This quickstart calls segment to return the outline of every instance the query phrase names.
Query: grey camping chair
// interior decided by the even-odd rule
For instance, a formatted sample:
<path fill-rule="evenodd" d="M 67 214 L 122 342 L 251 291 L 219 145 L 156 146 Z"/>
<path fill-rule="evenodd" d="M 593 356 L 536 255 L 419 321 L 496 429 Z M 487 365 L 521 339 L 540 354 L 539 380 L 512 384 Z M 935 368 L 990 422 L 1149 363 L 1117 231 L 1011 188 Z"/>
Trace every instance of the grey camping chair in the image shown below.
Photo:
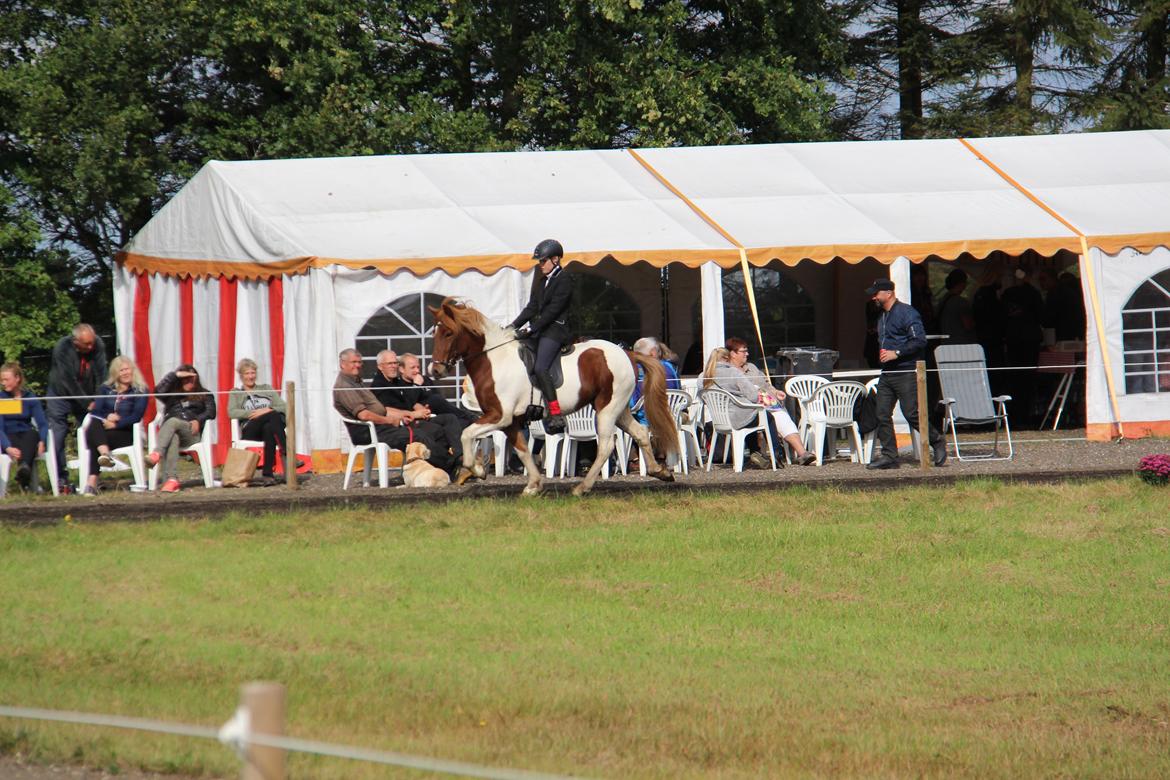
<path fill-rule="evenodd" d="M 935 355 L 945 410 L 943 435 L 950 428 L 956 457 L 960 460 L 1010 460 L 1014 455 L 1006 406 L 1011 397 L 1007 395 L 991 397 L 983 347 L 977 344 L 945 345 L 936 348 Z M 995 439 L 990 453 L 972 454 L 970 443 L 966 455 L 960 448 L 956 427 L 960 425 L 995 425 Z M 1003 457 L 998 450 L 1001 427 L 1006 436 L 1007 454 Z"/>

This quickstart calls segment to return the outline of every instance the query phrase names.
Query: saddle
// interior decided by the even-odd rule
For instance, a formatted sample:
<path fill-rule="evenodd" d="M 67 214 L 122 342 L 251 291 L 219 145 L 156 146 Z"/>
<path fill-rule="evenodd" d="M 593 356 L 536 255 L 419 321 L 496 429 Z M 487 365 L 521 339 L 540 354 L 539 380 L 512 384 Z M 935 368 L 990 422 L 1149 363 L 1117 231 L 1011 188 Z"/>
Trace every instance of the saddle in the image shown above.
<path fill-rule="evenodd" d="M 531 382 L 534 387 L 540 387 L 535 374 L 535 344 L 531 341 L 520 341 L 518 352 Z M 554 389 L 559 388 L 563 383 L 564 378 L 560 360 L 554 360 L 549 370 Z M 575 344 L 563 345 L 559 353 L 559 357 L 572 355 L 576 348 Z"/>

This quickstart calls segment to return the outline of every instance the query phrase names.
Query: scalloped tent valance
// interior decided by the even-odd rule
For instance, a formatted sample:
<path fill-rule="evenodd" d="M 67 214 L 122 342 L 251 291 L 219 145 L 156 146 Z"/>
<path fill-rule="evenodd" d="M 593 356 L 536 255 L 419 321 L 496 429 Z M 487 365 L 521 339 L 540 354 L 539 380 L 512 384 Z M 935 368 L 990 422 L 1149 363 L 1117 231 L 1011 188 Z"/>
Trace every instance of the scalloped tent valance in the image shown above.
<path fill-rule="evenodd" d="M 980 139 L 797 144 L 596 151 L 415 155 L 207 163 L 118 255 L 128 271 L 181 276 L 259 279 L 333 266 L 426 274 L 438 270 L 451 274 L 531 268 L 530 247 L 552 235 L 567 247 L 566 261 L 593 265 L 610 256 L 621 263 L 736 265 L 742 248 L 751 264 L 814 262 L 943 258 L 969 254 L 1081 251 L 1081 234 L 1091 246 L 1113 254 L 1128 246 L 1144 252 L 1170 243 L 1170 130 Z"/>

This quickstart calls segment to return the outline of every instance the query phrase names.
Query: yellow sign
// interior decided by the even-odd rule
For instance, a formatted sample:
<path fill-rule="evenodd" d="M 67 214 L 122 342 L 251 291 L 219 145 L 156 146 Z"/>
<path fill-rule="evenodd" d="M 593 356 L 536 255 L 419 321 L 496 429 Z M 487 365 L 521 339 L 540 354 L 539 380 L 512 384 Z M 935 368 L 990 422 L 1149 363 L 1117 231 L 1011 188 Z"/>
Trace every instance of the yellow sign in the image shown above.
<path fill-rule="evenodd" d="M 19 399 L 0 399 L 0 414 L 20 414 L 22 401 Z"/>

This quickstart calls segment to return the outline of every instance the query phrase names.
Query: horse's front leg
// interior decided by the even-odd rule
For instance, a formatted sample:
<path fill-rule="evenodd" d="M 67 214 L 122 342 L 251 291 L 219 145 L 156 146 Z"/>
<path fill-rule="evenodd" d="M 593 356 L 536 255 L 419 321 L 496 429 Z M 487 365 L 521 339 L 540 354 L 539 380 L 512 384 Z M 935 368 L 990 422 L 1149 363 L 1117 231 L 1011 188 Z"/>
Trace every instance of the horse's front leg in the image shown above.
<path fill-rule="evenodd" d="M 462 467 L 453 482 L 458 485 L 462 485 L 472 478 L 486 479 L 486 472 L 483 463 L 477 460 L 476 455 L 478 450 L 477 441 L 479 437 L 502 428 L 501 421 L 484 422 L 482 418 L 464 429 L 461 436 L 463 452 L 463 460 Z"/>

